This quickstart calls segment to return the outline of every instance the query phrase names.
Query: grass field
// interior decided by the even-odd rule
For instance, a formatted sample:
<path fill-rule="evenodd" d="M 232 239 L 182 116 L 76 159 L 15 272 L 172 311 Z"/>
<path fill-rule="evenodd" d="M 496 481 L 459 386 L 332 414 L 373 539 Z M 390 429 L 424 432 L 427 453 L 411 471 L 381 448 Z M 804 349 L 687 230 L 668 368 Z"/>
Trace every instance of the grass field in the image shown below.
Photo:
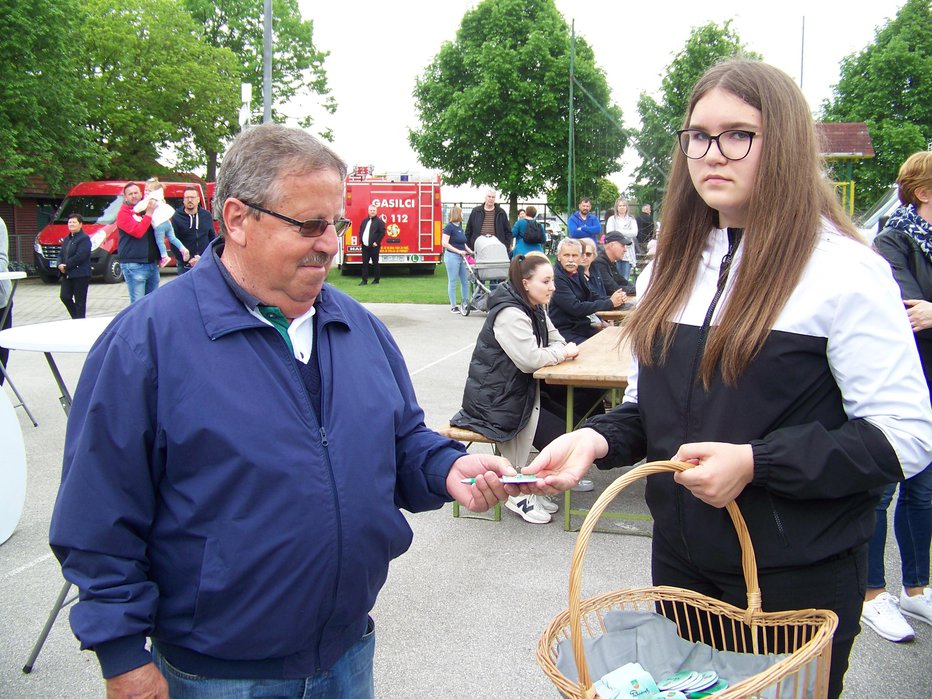
<path fill-rule="evenodd" d="M 440 264 L 433 275 L 411 274 L 406 267 L 398 268 L 383 264 L 381 268 L 381 280 L 379 285 L 373 285 L 371 277 L 367 286 L 359 286 L 360 278 L 356 271 L 345 277 L 335 265 L 331 270 L 327 281 L 362 303 L 381 303 L 447 304 L 447 278 L 444 266 Z"/>

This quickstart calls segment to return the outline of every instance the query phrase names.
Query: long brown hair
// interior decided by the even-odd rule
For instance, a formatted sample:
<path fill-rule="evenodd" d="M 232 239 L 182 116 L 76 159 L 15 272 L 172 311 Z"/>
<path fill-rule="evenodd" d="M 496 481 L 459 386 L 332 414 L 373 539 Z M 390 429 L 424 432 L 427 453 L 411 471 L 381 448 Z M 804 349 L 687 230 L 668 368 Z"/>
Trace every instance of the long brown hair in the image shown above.
<path fill-rule="evenodd" d="M 713 88 L 725 89 L 762 113 L 762 128 L 760 164 L 748 207 L 741 264 L 734 272 L 734 285 L 721 311 L 719 324 L 711 328 L 699 370 L 704 385 L 708 387 L 718 367 L 726 384 L 733 385 L 761 349 L 782 308 L 799 281 L 803 270 L 816 245 L 823 215 L 846 236 L 859 240 L 849 219 L 842 210 L 825 175 L 811 113 L 802 92 L 785 73 L 762 62 L 738 58 L 715 65 L 697 82 L 691 95 L 684 125 L 687 129 L 696 103 Z M 704 202 L 692 184 L 684 155 L 675 144 L 664 206 L 663 235 L 659 237 L 650 285 L 625 329 L 640 364 L 665 363 L 676 331 L 671 319 L 685 305 L 698 273 L 702 252 L 711 230 L 718 224 L 718 213 Z"/>

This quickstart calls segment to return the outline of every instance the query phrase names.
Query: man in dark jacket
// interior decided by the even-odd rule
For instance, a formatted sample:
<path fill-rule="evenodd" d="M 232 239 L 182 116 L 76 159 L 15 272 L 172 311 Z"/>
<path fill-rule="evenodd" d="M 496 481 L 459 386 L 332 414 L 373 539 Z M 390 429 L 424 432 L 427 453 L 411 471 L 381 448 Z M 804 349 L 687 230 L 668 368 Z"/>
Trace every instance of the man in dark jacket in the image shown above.
<path fill-rule="evenodd" d="M 413 535 L 400 507 L 414 512 L 438 508 L 454 498 L 472 510 L 483 511 L 521 489 L 501 484 L 500 475 L 516 473 L 504 459 L 488 454 L 466 454 L 462 446 L 427 429 L 400 351 L 383 324 L 357 302 L 323 283 L 349 221 L 341 218 L 346 165 L 325 145 L 302 130 L 267 123 L 242 132 L 225 155 L 214 198 L 222 233 L 192 271 L 119 315 L 88 354 L 70 415 L 61 485 L 50 529 L 50 541 L 67 579 L 81 590 L 70 620 L 83 648 L 94 649 L 107 682 L 108 697 L 227 696 L 373 696 L 374 623 L 369 616 L 393 559 L 408 549 Z M 359 436 L 359 415 L 366 415 L 365 439 Z"/>
<path fill-rule="evenodd" d="M 86 301 L 91 272 L 91 244 L 90 239 L 83 230 L 83 217 L 77 213 L 73 213 L 68 216 L 67 225 L 69 234 L 63 241 L 58 268 L 62 275 L 60 297 L 72 319 L 86 317 Z"/>
<path fill-rule="evenodd" d="M 360 285 L 366 285 L 368 281 L 368 274 L 369 262 L 371 261 L 373 272 L 373 285 L 380 284 L 380 276 L 379 259 L 381 242 L 386 232 L 385 223 L 377 214 L 379 209 L 374 205 L 369 205 L 368 210 L 368 215 L 359 225 L 359 238 L 362 251 L 362 268 Z"/>
<path fill-rule="evenodd" d="M 190 257 L 186 262 L 178 249 L 172 246 L 173 255 L 176 261 L 176 269 L 179 274 L 186 272 L 196 264 L 206 249 L 208 244 L 215 236 L 212 215 L 200 205 L 200 190 L 196 187 L 190 186 L 185 188 L 183 195 L 183 205 L 177 209 L 171 220 L 172 226 L 177 237 L 189 251 Z"/>
<path fill-rule="evenodd" d="M 484 234 L 492 234 L 510 251 L 513 244 L 513 237 L 507 216 L 502 208 L 496 204 L 496 193 L 492 190 L 488 190 L 485 195 L 484 205 L 473 208 L 469 216 L 465 232 L 467 239 L 467 244 L 470 249 L 474 249 L 475 240 Z"/>
<path fill-rule="evenodd" d="M 621 275 L 616 263 L 624 258 L 628 246 L 634 242 L 617 232 L 611 232 L 606 235 L 603 249 L 590 266 L 590 284 L 594 278 L 598 278 L 602 287 L 607 295 L 611 295 L 620 288 L 627 294 L 634 295 L 636 287 Z"/>
<path fill-rule="evenodd" d="M 156 290 L 159 283 L 159 271 L 158 262 L 161 257 L 157 247 L 151 217 L 158 204 L 158 199 L 151 198 L 143 216 L 139 220 L 132 209 L 142 198 L 142 191 L 136 183 L 128 183 L 123 189 L 124 201 L 117 214 L 117 227 L 119 232 L 118 251 L 122 272 L 127 285 L 130 302 L 134 302 Z"/>
<path fill-rule="evenodd" d="M 553 323 L 567 341 L 581 343 L 594 335 L 599 330 L 592 325 L 590 316 L 596 312 L 620 307 L 626 300 L 624 290 L 618 289 L 607 298 L 600 298 L 592 292 L 582 274 L 578 272 L 579 262 L 582 250 L 578 240 L 567 238 L 561 241 L 557 253 L 558 264 L 555 268 L 554 278 L 555 290 L 548 311 Z"/>
<path fill-rule="evenodd" d="M 648 242 L 654 237 L 655 227 L 652 215 L 652 209 L 650 204 L 644 204 L 641 209 L 641 213 L 636 218 L 636 222 L 638 230 L 637 237 L 637 256 L 646 255 Z"/>

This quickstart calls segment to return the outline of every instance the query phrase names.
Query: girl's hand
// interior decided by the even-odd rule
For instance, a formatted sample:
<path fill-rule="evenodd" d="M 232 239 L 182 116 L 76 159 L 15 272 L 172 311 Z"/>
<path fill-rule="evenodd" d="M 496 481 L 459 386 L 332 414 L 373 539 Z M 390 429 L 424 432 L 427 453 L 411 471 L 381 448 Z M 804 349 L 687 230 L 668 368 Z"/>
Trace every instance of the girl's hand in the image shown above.
<path fill-rule="evenodd" d="M 578 356 L 579 352 L 578 346 L 572 342 L 568 342 L 564 347 L 565 359 L 572 359 Z"/>
<path fill-rule="evenodd" d="M 733 444 L 714 442 L 683 444 L 671 459 L 698 464 L 695 468 L 674 474 L 674 481 L 690 490 L 697 498 L 714 507 L 721 508 L 736 498 L 753 479 L 753 452 L 750 444 Z"/>
<path fill-rule="evenodd" d="M 602 435 L 589 428 L 583 428 L 559 437 L 542 450 L 532 462 L 522 470 L 522 475 L 535 475 L 545 479 L 545 484 L 540 487 L 540 492 L 551 495 L 568 490 L 576 485 L 587 473 L 595 460 L 608 454 L 608 443 Z"/>

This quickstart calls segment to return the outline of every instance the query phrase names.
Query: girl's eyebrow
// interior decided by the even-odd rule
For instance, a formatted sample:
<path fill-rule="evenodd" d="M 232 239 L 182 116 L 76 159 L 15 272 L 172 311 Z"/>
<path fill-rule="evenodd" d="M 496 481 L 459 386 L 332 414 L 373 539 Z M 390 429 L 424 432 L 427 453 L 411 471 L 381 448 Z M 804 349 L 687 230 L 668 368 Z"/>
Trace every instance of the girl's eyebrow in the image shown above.
<path fill-rule="evenodd" d="M 743 121 L 737 121 L 735 122 L 730 122 L 725 124 L 722 131 L 736 130 L 759 131 L 761 127 L 755 123 Z M 711 131 L 700 124 L 696 124 L 691 120 L 688 128 L 693 129 L 701 130 L 711 134 Z"/>

